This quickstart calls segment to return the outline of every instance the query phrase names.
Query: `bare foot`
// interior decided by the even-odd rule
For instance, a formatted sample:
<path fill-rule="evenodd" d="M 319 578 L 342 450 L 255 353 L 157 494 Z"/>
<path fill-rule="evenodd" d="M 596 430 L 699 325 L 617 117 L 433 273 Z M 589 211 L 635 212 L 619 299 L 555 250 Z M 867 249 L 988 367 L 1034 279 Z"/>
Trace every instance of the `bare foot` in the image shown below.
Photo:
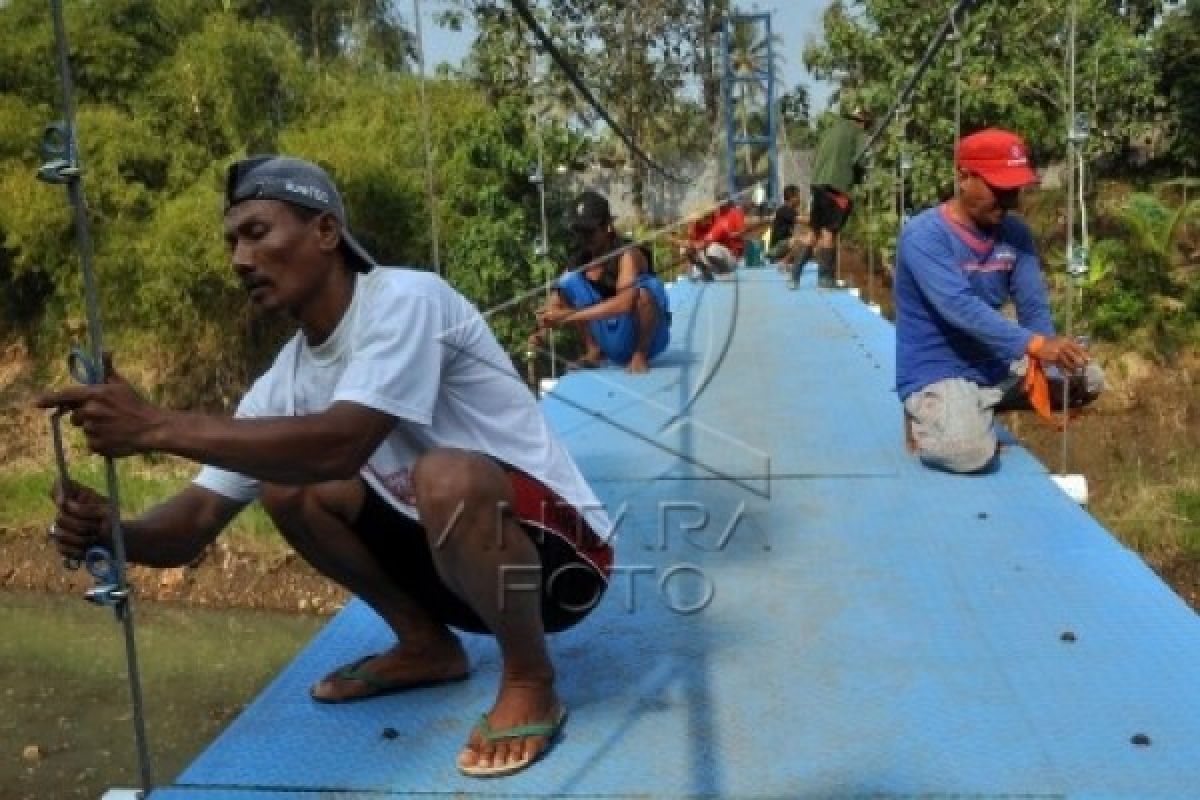
<path fill-rule="evenodd" d="M 627 371 L 633 374 L 637 374 L 646 373 L 649 369 L 648 359 L 644 353 L 635 352 L 632 356 L 627 367 Z"/>
<path fill-rule="evenodd" d="M 575 369 L 590 369 L 602 366 L 606 360 L 604 353 L 598 349 L 588 349 L 581 357 L 569 365 Z"/>
<path fill-rule="evenodd" d="M 529 681 L 505 678 L 501 684 L 495 704 L 487 716 L 488 726 L 494 732 L 526 725 L 557 722 L 563 716 L 563 707 L 553 688 L 553 679 Z M 550 744 L 548 736 L 530 736 L 485 740 L 476 725 L 458 758 L 459 766 L 469 772 L 472 768 L 491 770 L 533 762 Z"/>
<path fill-rule="evenodd" d="M 462 680 L 468 675 L 468 663 L 466 654 L 457 638 L 450 634 L 435 644 L 408 645 L 400 644 L 387 651 L 339 668 L 314 685 L 310 691 L 311 697 L 320 702 L 336 703 L 357 700 L 440 683 Z"/>

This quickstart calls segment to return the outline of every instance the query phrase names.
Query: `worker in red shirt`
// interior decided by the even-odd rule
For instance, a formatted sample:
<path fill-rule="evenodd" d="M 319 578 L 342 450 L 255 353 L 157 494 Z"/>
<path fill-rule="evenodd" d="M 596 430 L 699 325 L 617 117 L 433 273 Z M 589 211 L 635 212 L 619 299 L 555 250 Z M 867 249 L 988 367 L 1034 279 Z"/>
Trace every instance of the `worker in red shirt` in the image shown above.
<path fill-rule="evenodd" d="M 716 213 L 701 219 L 689 229 L 688 240 L 685 246 L 685 254 L 701 280 L 712 281 L 715 276 L 731 276 L 744 251 L 745 215 L 741 208 L 732 202 L 728 195 L 723 195 Z"/>

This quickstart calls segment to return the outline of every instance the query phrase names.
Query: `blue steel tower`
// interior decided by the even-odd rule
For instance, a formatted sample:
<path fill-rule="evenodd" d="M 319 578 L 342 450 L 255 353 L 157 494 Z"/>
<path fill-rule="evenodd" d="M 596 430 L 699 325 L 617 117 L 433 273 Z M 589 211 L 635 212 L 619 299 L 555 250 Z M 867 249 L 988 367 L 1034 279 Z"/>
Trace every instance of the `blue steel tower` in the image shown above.
<path fill-rule="evenodd" d="M 770 13 L 732 14 L 725 19 L 723 30 L 723 118 L 725 123 L 727 186 L 730 193 L 734 194 L 760 181 L 765 183 L 769 202 L 776 205 L 780 199 L 777 140 L 778 120 L 775 80 L 775 62 Z"/>

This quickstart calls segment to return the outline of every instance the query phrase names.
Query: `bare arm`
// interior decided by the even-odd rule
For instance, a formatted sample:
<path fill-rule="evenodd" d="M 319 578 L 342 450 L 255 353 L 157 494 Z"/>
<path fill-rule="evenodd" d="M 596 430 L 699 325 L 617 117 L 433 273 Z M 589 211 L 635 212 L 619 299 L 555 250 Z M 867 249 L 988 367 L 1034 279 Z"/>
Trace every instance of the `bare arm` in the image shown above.
<path fill-rule="evenodd" d="M 645 256 L 639 248 L 633 248 L 623 253 L 618 263 L 618 272 L 615 296 L 583 309 L 575 310 L 565 318 L 564 322 L 586 322 L 604 319 L 629 313 L 634 309 L 636 301 L 636 287 L 638 278 L 646 269 Z"/>
<path fill-rule="evenodd" d="M 148 449 L 175 454 L 191 460 L 241 473 L 270 483 L 299 484 L 349 478 L 355 475 L 395 425 L 395 417 L 355 403 L 337 402 L 324 412 L 302 416 L 246 419 L 226 418 L 187 412 L 165 412 L 165 419 L 147 438 Z"/>
<path fill-rule="evenodd" d="M 346 478 L 355 474 L 395 424 L 393 416 L 355 403 L 339 402 L 320 413 L 305 416 L 240 419 L 158 408 L 144 400 L 114 370 L 104 384 L 70 387 L 40 398 L 37 405 L 46 408 L 59 408 L 71 411 L 71 422 L 82 429 L 92 451 L 112 458 L 153 451 L 172 453 L 200 463 L 226 468 L 270 483 L 297 484 Z"/>
<path fill-rule="evenodd" d="M 570 314 L 573 309 L 566 301 L 561 290 L 556 287 L 549 292 L 549 296 L 545 304 L 535 311 L 536 326 L 528 341 L 532 346 L 541 346 L 545 340 L 545 333 L 557 326 L 558 320 Z"/>
<path fill-rule="evenodd" d="M 128 561 L 156 567 L 182 566 L 194 561 L 240 511 L 241 504 L 202 487 L 190 485 L 179 493 L 149 510 L 140 517 L 122 523 Z M 75 484 L 65 494 L 57 483 L 53 493 L 57 511 L 55 526 L 58 550 L 66 557 L 81 558 L 88 547 L 95 545 L 111 547 L 110 507 L 106 498 L 91 489 Z"/>

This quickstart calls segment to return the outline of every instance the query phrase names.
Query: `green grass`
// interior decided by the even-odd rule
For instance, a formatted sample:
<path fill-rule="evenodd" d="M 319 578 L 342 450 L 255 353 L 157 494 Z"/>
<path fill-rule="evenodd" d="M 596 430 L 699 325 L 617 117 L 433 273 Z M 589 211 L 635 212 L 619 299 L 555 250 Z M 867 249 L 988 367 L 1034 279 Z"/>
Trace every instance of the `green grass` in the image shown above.
<path fill-rule="evenodd" d="M 45 526 L 54 514 L 49 492 L 57 474 L 51 466 L 41 469 L 0 472 L 0 528 L 19 529 Z M 126 459 L 118 461 L 118 482 L 123 519 L 133 517 L 167 498 L 188 484 L 194 473 L 194 468 L 182 469 L 175 465 Z M 236 540 L 261 548 L 264 542 L 277 539 L 273 523 L 256 502 L 243 511 L 233 522 L 226 534 Z M 97 458 L 76 461 L 71 466 L 72 479 L 107 494 L 103 462 Z"/>
<path fill-rule="evenodd" d="M 1114 468 L 1108 479 L 1112 487 L 1104 500 L 1092 506 L 1091 511 L 1128 546 L 1151 560 L 1169 559 L 1179 555 L 1200 558 L 1200 481 L 1191 476 L 1200 475 L 1200 459 L 1185 453 L 1172 462 L 1172 474 L 1151 474 L 1139 460 Z"/>
<path fill-rule="evenodd" d="M 1200 554 L 1200 490 L 1181 489 L 1174 494 L 1174 506 L 1181 526 L 1180 541 L 1185 550 L 1192 554 Z"/>

